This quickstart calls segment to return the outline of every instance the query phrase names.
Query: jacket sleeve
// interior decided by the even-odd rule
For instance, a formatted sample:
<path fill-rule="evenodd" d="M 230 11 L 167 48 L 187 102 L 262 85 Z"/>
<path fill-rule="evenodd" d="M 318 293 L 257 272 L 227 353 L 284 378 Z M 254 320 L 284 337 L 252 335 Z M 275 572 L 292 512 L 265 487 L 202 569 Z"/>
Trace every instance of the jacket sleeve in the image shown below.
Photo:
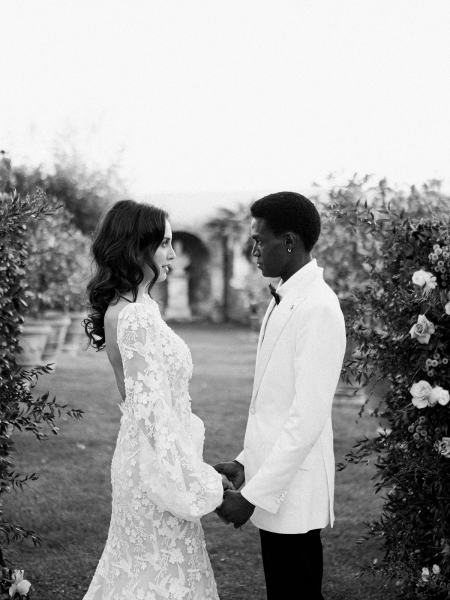
<path fill-rule="evenodd" d="M 241 464 L 245 467 L 245 452 L 243 449 L 236 457 L 234 460 L 235 460 Z"/>
<path fill-rule="evenodd" d="M 312 306 L 302 313 L 296 324 L 294 361 L 295 381 L 295 394 L 285 423 L 275 443 L 263 464 L 251 480 L 247 482 L 241 492 L 245 498 L 255 505 L 274 514 L 278 512 L 291 482 L 316 443 L 326 423 L 331 417 L 332 401 L 339 378 L 345 349 L 345 329 L 343 316 L 338 306 L 339 305 Z"/>
<path fill-rule="evenodd" d="M 183 425 L 172 405 L 171 391 L 165 367 L 165 358 L 160 338 L 161 318 L 156 307 L 135 303 L 128 306 L 120 313 L 118 325 L 118 344 L 123 364 L 126 395 L 124 410 L 129 412 L 134 425 L 130 430 L 135 439 L 137 467 L 136 474 L 150 498 L 161 510 L 165 510 L 182 519 L 194 520 L 214 510 L 222 502 L 223 490 L 221 475 L 211 466 L 204 462 L 188 430 Z"/>

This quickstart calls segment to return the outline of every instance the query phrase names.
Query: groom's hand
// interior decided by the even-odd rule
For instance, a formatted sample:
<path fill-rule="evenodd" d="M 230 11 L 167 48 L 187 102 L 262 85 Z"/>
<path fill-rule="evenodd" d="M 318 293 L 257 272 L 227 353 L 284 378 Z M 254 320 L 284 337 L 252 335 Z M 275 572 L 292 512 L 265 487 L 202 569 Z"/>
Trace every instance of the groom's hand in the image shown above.
<path fill-rule="evenodd" d="M 220 473 L 224 475 L 231 481 L 237 491 L 243 484 L 245 480 L 245 474 L 243 465 L 237 461 L 231 461 L 229 462 L 224 462 L 214 465 L 214 468 Z"/>
<path fill-rule="evenodd" d="M 239 491 L 226 490 L 224 493 L 224 498 L 221 506 L 217 509 L 219 514 L 225 521 L 234 523 L 234 527 L 238 528 L 247 522 L 255 510 L 255 506 L 248 501 Z"/>
<path fill-rule="evenodd" d="M 224 523 L 228 525 L 231 523 L 227 520 L 225 518 L 222 514 L 220 508 L 221 510 L 221 507 L 217 507 L 214 512 L 218 515 L 219 519 Z"/>

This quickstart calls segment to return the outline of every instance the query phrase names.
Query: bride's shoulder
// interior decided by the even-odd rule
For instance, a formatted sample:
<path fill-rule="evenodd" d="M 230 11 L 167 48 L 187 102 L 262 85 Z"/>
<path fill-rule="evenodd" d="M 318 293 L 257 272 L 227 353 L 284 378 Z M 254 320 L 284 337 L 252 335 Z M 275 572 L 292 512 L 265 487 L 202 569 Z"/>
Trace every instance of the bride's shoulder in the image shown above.
<path fill-rule="evenodd" d="M 134 302 L 121 298 L 115 303 L 110 304 L 105 314 L 105 324 L 109 322 L 116 324 L 121 321 L 131 321 L 136 323 L 137 325 L 144 324 L 148 325 L 150 321 L 154 322 L 161 318 L 158 305 L 154 300 L 149 297 L 149 298 L 138 299 Z"/>

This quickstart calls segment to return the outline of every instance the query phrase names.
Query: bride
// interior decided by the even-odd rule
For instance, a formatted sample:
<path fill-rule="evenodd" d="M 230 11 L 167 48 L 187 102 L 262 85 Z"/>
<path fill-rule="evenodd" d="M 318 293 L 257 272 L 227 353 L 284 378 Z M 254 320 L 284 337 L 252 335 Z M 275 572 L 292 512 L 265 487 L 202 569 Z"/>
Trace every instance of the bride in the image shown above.
<path fill-rule="evenodd" d="M 218 600 L 216 586 L 205 544 L 200 518 L 218 507 L 222 503 L 223 489 L 227 484 L 213 467 L 203 462 L 204 424 L 191 410 L 188 385 L 192 372 L 192 362 L 189 348 L 168 326 L 160 315 L 158 305 L 149 295 L 153 285 L 166 280 L 170 263 L 175 259 L 171 229 L 166 212 L 152 206 L 126 200 L 115 203 L 102 221 L 92 246 L 96 271 L 88 286 L 90 310 L 85 326 L 90 343 L 98 350 L 105 348 L 123 401 L 119 404 L 122 414 L 117 443 L 112 462 L 112 515 L 106 545 L 84 600 Z"/>

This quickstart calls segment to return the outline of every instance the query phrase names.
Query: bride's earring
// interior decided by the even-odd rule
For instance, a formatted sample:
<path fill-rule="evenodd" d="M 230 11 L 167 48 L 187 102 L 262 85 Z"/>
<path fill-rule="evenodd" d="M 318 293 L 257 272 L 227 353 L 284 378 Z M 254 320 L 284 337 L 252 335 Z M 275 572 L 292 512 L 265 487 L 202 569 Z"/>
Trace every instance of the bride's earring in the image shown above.
<path fill-rule="evenodd" d="M 291 253 L 292 251 L 291 247 L 290 249 L 289 247 L 287 250 L 288 253 Z"/>

